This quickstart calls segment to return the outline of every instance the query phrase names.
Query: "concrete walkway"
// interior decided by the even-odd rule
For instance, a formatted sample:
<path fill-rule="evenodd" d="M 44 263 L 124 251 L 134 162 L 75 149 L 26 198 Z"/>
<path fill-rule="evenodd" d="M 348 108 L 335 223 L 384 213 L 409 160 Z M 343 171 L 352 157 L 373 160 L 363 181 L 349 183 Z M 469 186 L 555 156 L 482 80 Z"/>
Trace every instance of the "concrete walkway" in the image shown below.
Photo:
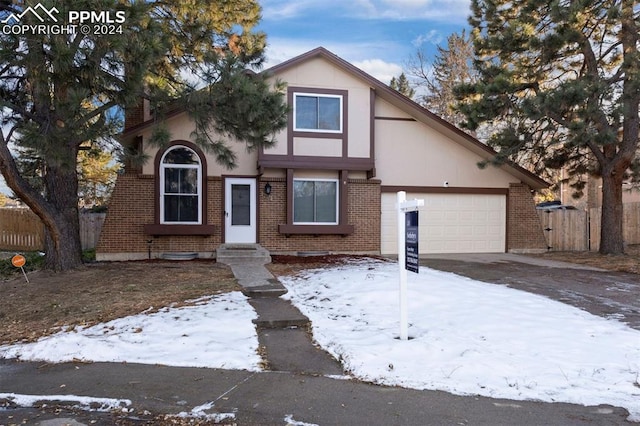
<path fill-rule="evenodd" d="M 238 282 L 243 288 L 243 293 L 250 298 L 249 302 L 259 316 L 255 321 L 260 346 L 265 362 L 265 368 L 271 371 L 290 372 L 300 374 L 323 375 L 343 375 L 343 370 L 340 364 L 330 355 L 315 345 L 311 339 L 309 320 L 296 308 L 288 301 L 278 297 L 286 293 L 286 288 L 267 270 L 262 260 L 252 260 L 245 258 L 241 260 L 226 260 Z"/>

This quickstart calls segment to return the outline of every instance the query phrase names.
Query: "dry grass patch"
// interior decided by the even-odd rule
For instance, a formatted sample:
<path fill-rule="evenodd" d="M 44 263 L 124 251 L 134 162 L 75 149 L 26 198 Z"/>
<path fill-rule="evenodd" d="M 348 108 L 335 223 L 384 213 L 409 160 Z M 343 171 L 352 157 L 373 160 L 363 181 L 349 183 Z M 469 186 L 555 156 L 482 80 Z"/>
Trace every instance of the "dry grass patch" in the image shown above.
<path fill-rule="evenodd" d="M 20 275 L 6 281 L 0 281 L 0 324 L 0 344 L 34 340 L 57 331 L 63 326 L 87 326 L 139 313 L 149 309 L 155 310 L 201 297 L 240 289 L 229 267 L 210 261 L 199 260 L 178 262 L 158 261 L 104 263 L 89 264 L 80 269 L 62 273 L 53 273 L 49 271 L 38 271 L 29 273 L 30 284 Z"/>
<path fill-rule="evenodd" d="M 640 273 L 640 245 L 630 245 L 625 249 L 625 254 L 617 255 L 603 255 L 596 252 L 548 252 L 543 254 L 531 256 L 539 257 L 551 260 L 561 261 L 586 265 L 603 269 L 638 274 Z"/>

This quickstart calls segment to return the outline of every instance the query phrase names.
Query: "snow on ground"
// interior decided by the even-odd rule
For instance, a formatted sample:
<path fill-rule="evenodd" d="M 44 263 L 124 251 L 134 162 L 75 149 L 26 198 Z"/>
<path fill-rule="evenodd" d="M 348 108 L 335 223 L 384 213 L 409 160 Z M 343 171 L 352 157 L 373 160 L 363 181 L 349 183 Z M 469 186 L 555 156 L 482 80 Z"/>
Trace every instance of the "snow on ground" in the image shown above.
<path fill-rule="evenodd" d="M 0 347 L 0 358 L 15 358 L 53 362 L 66 362 L 76 360 L 100 362 L 123 362 L 179 366 L 239 369 L 258 371 L 261 359 L 257 352 L 259 342 L 252 320 L 258 317 L 241 292 L 232 292 L 194 301 L 195 305 L 176 308 L 164 308 L 157 312 L 134 315 L 86 328 L 78 328 L 43 338 L 34 343 Z"/>
<path fill-rule="evenodd" d="M 74 403 L 71 407 L 86 410 L 90 409 L 95 411 L 108 412 L 116 410 L 121 410 L 126 412 L 127 408 L 131 405 L 131 401 L 127 399 L 100 398 L 83 396 L 67 395 L 47 395 L 45 398 L 41 395 L 29 395 L 10 393 L 0 393 L 0 399 L 6 399 L 18 406 L 29 407 L 35 406 L 35 404 L 46 399 L 48 401 L 61 401 Z"/>
<path fill-rule="evenodd" d="M 608 404 L 626 408 L 631 412 L 630 420 L 640 421 L 640 333 L 617 321 L 604 319 L 547 298 L 424 268 L 417 275 L 409 273 L 409 341 L 399 340 L 398 267 L 395 262 L 368 261 L 328 269 L 308 271 L 299 276 L 280 279 L 289 290 L 287 297 L 311 319 L 316 341 L 339 359 L 355 377 L 376 383 L 519 400 L 525 399 L 593 405 Z M 234 369 L 259 370 L 258 341 L 252 320 L 257 316 L 242 294 L 235 292 L 200 300 L 192 306 L 149 312 L 82 329 L 78 328 L 41 339 L 36 343 L 0 347 L 0 358 L 62 362 L 74 360 L 128 362 Z"/>
<path fill-rule="evenodd" d="M 311 271 L 297 277 L 281 279 L 290 292 L 286 295 L 311 320 L 316 341 L 341 361 L 347 370 L 360 379 L 382 384 L 412 388 L 441 390 L 463 395 L 478 395 L 516 400 L 524 399 L 592 405 L 607 404 L 627 408 L 631 414 L 630 420 L 640 421 L 640 333 L 617 321 L 600 318 L 578 309 L 544 297 L 496 285 L 479 282 L 452 274 L 420 267 L 419 275 L 408 273 L 409 341 L 399 340 L 399 276 L 397 263 L 369 262 L 358 265 Z"/>

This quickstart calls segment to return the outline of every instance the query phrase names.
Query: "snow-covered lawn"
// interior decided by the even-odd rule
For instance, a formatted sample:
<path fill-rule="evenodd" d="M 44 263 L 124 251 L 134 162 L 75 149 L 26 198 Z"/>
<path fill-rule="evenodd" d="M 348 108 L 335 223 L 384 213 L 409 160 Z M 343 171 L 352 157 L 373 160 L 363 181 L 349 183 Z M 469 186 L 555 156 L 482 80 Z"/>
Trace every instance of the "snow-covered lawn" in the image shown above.
<path fill-rule="evenodd" d="M 423 268 L 418 275 L 409 273 L 409 341 L 399 340 L 398 265 L 390 262 L 365 261 L 340 267 L 309 271 L 299 276 L 280 279 L 290 292 L 286 295 L 311 320 L 316 341 L 340 360 L 355 377 L 376 383 L 519 400 L 526 399 L 594 405 L 609 404 L 626 408 L 631 412 L 630 420 L 640 421 L 640 333 L 615 320 L 607 320 L 541 296 Z M 83 329 L 62 332 L 33 343 L 0 347 L 0 357 L 61 362 L 75 360 L 129 362 L 235 369 L 259 370 L 258 341 L 252 320 L 257 316 L 242 294 L 235 292 L 200 300 L 192 306 L 162 309 L 158 312 L 142 314 Z"/>
<path fill-rule="evenodd" d="M 420 389 L 436 389 L 464 395 L 477 395 L 518 400 L 526 399 L 589 405 L 610 404 L 628 409 L 633 420 L 640 421 L 640 333 L 617 321 L 604 319 L 547 298 L 501 286 L 484 283 L 423 267 L 418 274 L 408 273 L 409 341 L 399 340 L 399 276 L 397 262 L 366 262 L 361 264 L 307 272 L 299 277 L 281 279 L 290 292 L 286 296 L 312 321 L 314 337 L 320 345 L 341 360 L 346 369 L 358 378 L 376 383 Z"/>
<path fill-rule="evenodd" d="M 153 313 L 144 313 L 85 328 L 78 328 L 43 338 L 34 343 L 0 347 L 0 358 L 15 358 L 53 362 L 67 362 L 77 360 L 100 362 L 122 362 L 233 369 L 260 370 L 261 359 L 258 353 L 258 341 L 255 327 L 252 320 L 258 317 L 241 292 L 232 292 L 194 301 L 194 305 L 177 308 L 165 308 Z"/>

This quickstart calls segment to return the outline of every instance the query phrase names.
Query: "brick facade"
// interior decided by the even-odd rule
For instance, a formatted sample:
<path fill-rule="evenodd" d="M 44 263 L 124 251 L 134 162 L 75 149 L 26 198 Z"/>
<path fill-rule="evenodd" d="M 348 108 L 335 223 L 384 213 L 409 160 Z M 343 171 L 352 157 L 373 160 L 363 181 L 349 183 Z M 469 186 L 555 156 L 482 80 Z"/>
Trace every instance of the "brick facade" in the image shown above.
<path fill-rule="evenodd" d="M 218 226 L 213 236 L 152 236 L 144 234 L 144 225 L 154 224 L 155 188 L 154 177 L 129 173 L 119 176 L 111 198 L 109 211 L 102 230 L 96 256 L 98 260 L 133 260 L 160 257 L 163 253 L 192 252 L 198 253 L 200 257 L 212 257 L 221 243 L 224 224 L 223 217 L 222 182 L 220 178 L 208 178 L 207 185 L 208 200 L 207 215 L 209 224 Z M 259 189 L 259 221 L 258 242 L 271 251 L 285 253 L 304 251 L 315 251 L 380 253 L 380 181 L 349 180 L 348 222 L 356 228 L 353 234 L 348 236 L 332 235 L 296 235 L 286 236 L 278 232 L 278 225 L 286 222 L 286 179 L 269 179 L 258 183 L 258 188 L 263 188 L 266 181 L 272 185 L 272 191 L 269 196 Z"/>
<path fill-rule="evenodd" d="M 509 188 L 508 203 L 507 236 L 507 252 L 539 252 L 546 251 L 547 245 L 546 241 L 540 220 L 536 210 L 532 194 L 530 189 L 527 185 L 512 183 Z"/>
<path fill-rule="evenodd" d="M 126 109 L 125 114 L 125 129 L 131 128 L 144 122 L 144 102 L 140 101 L 139 103 L 131 107 Z"/>
<path fill-rule="evenodd" d="M 208 204 L 207 209 L 208 223 L 217 226 L 213 236 L 149 236 L 144 233 L 144 225 L 154 223 L 154 177 L 129 173 L 119 176 L 111 199 L 110 206 L 97 248 L 97 260 L 124 260 L 147 259 L 151 248 L 151 258 L 160 257 L 163 253 L 184 252 L 196 252 L 201 257 L 213 257 L 217 248 L 223 241 L 223 214 L 222 181 L 219 177 L 207 178 Z M 258 180 L 258 195 L 259 199 L 258 216 L 259 224 L 257 242 L 274 253 L 294 253 L 304 251 L 319 251 L 365 253 L 380 253 L 381 231 L 380 217 L 381 205 L 381 191 L 380 182 L 376 180 L 349 180 L 348 205 L 348 218 L 347 223 L 354 226 L 354 233 L 346 236 L 336 235 L 284 235 L 279 232 L 278 225 L 286 223 L 286 180 L 282 178 Z M 507 252 L 540 252 L 546 250 L 547 245 L 530 189 L 526 184 L 510 184 L 508 199 L 507 240 Z M 267 182 L 272 186 L 271 194 L 267 195 L 261 190 Z"/>
<path fill-rule="evenodd" d="M 213 236 L 152 236 L 144 234 L 144 225 L 154 223 L 154 176 L 127 173 L 119 176 L 111 199 L 110 206 L 97 248 L 97 260 L 131 260 L 148 258 L 151 248 L 151 258 L 160 257 L 163 253 L 184 252 L 196 252 L 201 257 L 213 257 L 217 248 L 223 241 L 223 215 L 222 180 L 218 177 L 209 177 L 207 183 L 208 202 L 207 211 L 208 223 L 217 226 Z M 380 217 L 381 205 L 381 191 L 380 182 L 376 180 L 349 180 L 348 205 L 348 218 L 347 223 L 354 226 L 354 233 L 346 236 L 336 235 L 284 235 L 279 232 L 278 225 L 286 223 L 286 179 L 281 178 L 258 180 L 258 195 L 259 199 L 258 216 L 259 223 L 257 241 L 273 253 L 294 253 L 304 251 L 319 251 L 365 253 L 380 253 L 381 231 Z M 510 184 L 508 197 L 507 252 L 540 252 L 546 250 L 547 245 L 530 189 L 526 184 Z M 262 189 L 267 182 L 272 186 L 271 194 L 267 195 Z"/>
<path fill-rule="evenodd" d="M 347 223 L 354 226 L 354 233 L 346 236 L 336 235 L 293 235 L 287 236 L 278 232 L 278 225 L 286 223 L 286 183 L 284 178 L 280 179 L 268 179 L 260 183 L 259 187 L 263 187 L 266 182 L 270 183 L 272 187 L 271 195 L 267 195 L 260 191 L 260 228 L 258 241 L 262 246 L 275 253 L 288 253 L 302 251 L 317 251 L 375 253 L 380 253 L 380 213 L 381 207 L 380 182 L 373 180 L 349 180 L 348 201 L 348 218 Z"/>
<path fill-rule="evenodd" d="M 135 260 L 160 257 L 163 253 L 186 252 L 193 252 L 198 253 L 200 257 L 212 257 L 215 250 L 221 242 L 221 227 L 217 227 L 215 235 L 209 236 L 152 236 L 144 234 L 144 226 L 154 223 L 155 191 L 155 181 L 153 176 L 126 173 L 119 176 L 111 197 L 109 210 L 104 224 L 96 251 L 97 260 L 117 261 L 122 260 Z M 213 224 L 219 224 L 222 216 L 221 197 L 221 178 L 209 178 L 207 183 L 208 203 L 207 209 L 208 223 Z"/>

